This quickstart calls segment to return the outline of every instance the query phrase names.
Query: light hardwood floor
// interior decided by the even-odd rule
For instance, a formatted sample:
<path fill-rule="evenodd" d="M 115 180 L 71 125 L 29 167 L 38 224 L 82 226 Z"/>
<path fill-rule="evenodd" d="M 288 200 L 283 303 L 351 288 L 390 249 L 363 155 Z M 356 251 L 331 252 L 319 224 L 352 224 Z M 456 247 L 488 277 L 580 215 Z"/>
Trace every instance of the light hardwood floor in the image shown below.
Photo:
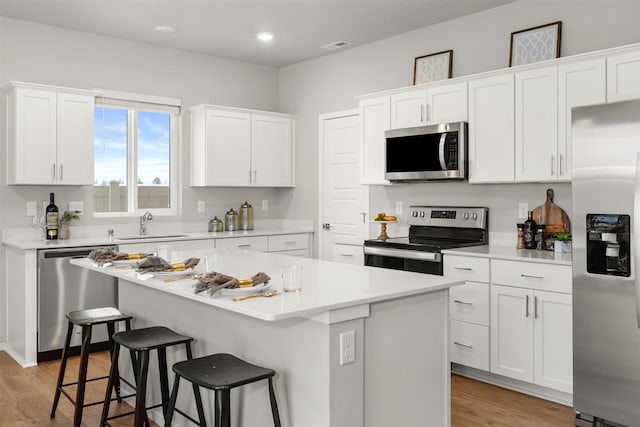
<path fill-rule="evenodd" d="M 548 426 L 552 427 L 573 426 L 574 413 L 571 408 L 459 376 L 452 375 L 452 427 L 500 426 L 535 427 Z M 59 361 L 41 363 L 36 367 L 23 369 L 4 352 L 0 352 L 0 427 L 55 426 L 71 426 L 73 418 L 73 407 L 65 397 L 61 397 L 55 420 L 49 418 L 54 388 L 57 378 Z M 108 352 L 93 354 L 89 364 L 89 377 L 105 375 L 108 371 L 109 363 Z M 94 381 L 87 385 L 87 401 L 102 400 L 106 381 Z M 98 426 L 102 405 L 85 408 L 82 426 Z M 66 382 L 72 382 L 77 374 L 77 356 L 70 359 L 67 369 Z M 131 416 L 112 421 L 114 427 L 127 426 L 132 424 Z M 111 408 L 118 407 L 116 412 L 126 412 L 131 409 L 125 403 L 118 405 L 113 403 Z"/>

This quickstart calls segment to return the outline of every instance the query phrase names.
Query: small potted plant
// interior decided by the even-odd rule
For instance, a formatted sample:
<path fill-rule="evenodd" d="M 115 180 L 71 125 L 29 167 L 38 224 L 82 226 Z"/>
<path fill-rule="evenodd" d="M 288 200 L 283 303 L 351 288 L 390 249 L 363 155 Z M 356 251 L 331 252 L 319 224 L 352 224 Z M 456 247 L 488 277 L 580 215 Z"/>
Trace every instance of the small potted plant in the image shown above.
<path fill-rule="evenodd" d="M 70 238 L 70 222 L 74 220 L 79 220 L 80 218 L 77 211 L 69 210 L 65 210 L 60 218 L 60 223 L 59 238 L 63 240 Z"/>
<path fill-rule="evenodd" d="M 572 238 L 571 233 L 567 232 L 558 232 L 554 234 L 555 239 L 554 246 L 554 252 L 559 253 L 570 253 L 572 250 Z"/>

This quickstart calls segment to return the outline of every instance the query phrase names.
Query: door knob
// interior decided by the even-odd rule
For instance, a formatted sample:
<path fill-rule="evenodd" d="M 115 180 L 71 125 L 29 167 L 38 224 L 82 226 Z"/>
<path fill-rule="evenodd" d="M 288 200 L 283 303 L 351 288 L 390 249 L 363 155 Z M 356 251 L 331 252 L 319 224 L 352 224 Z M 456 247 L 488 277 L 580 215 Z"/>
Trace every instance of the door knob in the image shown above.
<path fill-rule="evenodd" d="M 331 226 L 330 225 L 329 223 L 324 223 L 323 222 L 322 227 L 325 230 L 329 230 Z"/>

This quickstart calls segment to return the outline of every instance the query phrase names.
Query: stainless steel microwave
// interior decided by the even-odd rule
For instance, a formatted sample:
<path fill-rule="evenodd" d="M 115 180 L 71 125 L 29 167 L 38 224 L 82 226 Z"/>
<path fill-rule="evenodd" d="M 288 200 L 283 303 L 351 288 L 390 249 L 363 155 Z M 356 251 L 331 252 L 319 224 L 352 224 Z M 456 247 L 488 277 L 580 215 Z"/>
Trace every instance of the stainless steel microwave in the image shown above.
<path fill-rule="evenodd" d="M 468 178 L 467 142 L 468 136 L 468 124 L 464 122 L 450 123 L 385 131 L 386 147 L 385 179 L 393 182 L 410 181 L 447 180 L 463 180 Z"/>

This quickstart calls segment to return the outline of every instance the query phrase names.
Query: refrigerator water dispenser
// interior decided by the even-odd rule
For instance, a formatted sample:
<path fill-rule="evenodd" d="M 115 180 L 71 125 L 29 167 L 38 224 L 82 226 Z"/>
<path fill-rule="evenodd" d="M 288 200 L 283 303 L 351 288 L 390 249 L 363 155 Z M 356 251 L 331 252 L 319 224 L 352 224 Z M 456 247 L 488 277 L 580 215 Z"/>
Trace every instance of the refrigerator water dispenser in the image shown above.
<path fill-rule="evenodd" d="M 630 271 L 629 255 L 630 251 L 630 216 L 619 214 L 587 214 L 586 224 L 587 238 L 587 269 L 588 273 L 629 277 Z"/>

